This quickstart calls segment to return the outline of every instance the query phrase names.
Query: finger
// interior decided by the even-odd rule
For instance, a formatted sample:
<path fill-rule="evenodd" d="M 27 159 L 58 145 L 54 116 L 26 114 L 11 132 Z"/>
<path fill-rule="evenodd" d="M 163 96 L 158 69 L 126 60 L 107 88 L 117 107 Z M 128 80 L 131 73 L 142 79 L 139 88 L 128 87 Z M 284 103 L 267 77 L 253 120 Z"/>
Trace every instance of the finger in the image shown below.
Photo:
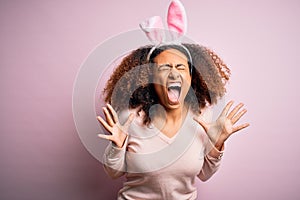
<path fill-rule="evenodd" d="M 231 106 L 233 105 L 234 101 L 230 101 L 225 107 L 222 112 L 221 115 L 225 115 L 223 116 L 227 115 L 228 112 Z"/>
<path fill-rule="evenodd" d="M 201 125 L 205 131 L 206 133 L 208 130 L 208 126 L 206 122 L 200 117 L 194 117 L 193 119 Z"/>
<path fill-rule="evenodd" d="M 111 114 L 112 114 L 113 120 L 115 123 L 118 123 L 118 117 L 116 112 L 110 104 L 107 104 L 107 106 Z"/>
<path fill-rule="evenodd" d="M 233 132 L 231 133 L 234 133 L 243 129 L 249 126 L 250 124 L 249 123 L 245 123 L 245 124 L 240 125 L 234 128 L 233 127 Z"/>
<path fill-rule="evenodd" d="M 134 118 L 135 114 L 134 116 L 134 113 L 131 113 L 128 118 L 124 125 L 125 127 L 129 127 L 129 126 L 132 122 Z"/>
<path fill-rule="evenodd" d="M 105 115 L 107 123 L 111 126 L 113 126 L 115 124 L 112 118 L 111 114 L 106 107 L 103 107 L 103 111 Z"/>
<path fill-rule="evenodd" d="M 244 104 L 242 103 L 240 103 L 229 113 L 228 118 L 231 119 L 234 117 L 234 116 Z"/>
<path fill-rule="evenodd" d="M 233 117 L 231 121 L 232 121 L 233 125 L 234 124 L 248 111 L 245 109 L 243 109 L 243 110 L 239 112 L 236 116 Z"/>
<path fill-rule="evenodd" d="M 102 125 L 105 129 L 111 133 L 112 133 L 112 128 L 102 117 L 98 116 L 97 118 L 98 120 Z"/>
<path fill-rule="evenodd" d="M 97 136 L 104 139 L 111 140 L 112 140 L 112 136 L 111 135 L 99 134 Z"/>

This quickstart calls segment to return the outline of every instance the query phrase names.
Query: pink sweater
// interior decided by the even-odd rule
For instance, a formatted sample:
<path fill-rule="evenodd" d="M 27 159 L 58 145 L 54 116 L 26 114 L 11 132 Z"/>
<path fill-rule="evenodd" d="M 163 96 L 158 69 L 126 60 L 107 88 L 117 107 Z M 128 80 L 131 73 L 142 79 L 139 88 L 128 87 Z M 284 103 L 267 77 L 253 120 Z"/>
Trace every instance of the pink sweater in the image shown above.
<path fill-rule="evenodd" d="M 213 147 L 202 127 L 194 121 L 192 112 L 189 112 L 180 130 L 174 137 L 170 138 L 160 132 L 157 128 L 144 126 L 138 119 L 134 120 L 129 129 L 129 134 L 122 148 L 118 148 L 111 142 L 106 149 L 103 160 L 105 170 L 112 178 L 116 178 L 125 175 L 126 181 L 123 187 L 118 194 L 118 199 L 122 200 L 126 199 L 131 200 L 145 199 L 154 200 L 158 199 L 175 200 L 181 200 L 186 199 L 193 200 L 197 198 L 197 190 L 195 186 L 195 178 L 197 177 L 204 181 L 210 178 L 216 172 L 220 165 L 221 156 L 218 159 L 207 154 Z M 222 156 L 223 152 L 214 149 Z"/>

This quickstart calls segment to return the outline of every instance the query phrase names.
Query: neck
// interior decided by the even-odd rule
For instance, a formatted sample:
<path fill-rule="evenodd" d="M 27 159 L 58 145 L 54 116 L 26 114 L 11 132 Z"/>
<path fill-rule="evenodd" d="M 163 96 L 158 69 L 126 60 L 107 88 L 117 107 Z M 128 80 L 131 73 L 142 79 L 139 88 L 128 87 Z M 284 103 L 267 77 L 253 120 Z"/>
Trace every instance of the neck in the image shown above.
<path fill-rule="evenodd" d="M 183 106 L 177 109 L 172 109 L 166 110 L 166 122 L 172 123 L 176 124 L 175 123 L 181 122 L 185 115 L 187 111 L 187 110 L 186 106 Z"/>
<path fill-rule="evenodd" d="M 166 109 L 161 106 L 157 106 L 154 111 L 155 111 L 155 113 L 153 112 L 154 115 L 152 119 L 153 119 L 153 123 L 157 125 L 157 126 L 161 126 L 163 124 L 181 124 L 186 115 L 188 111 L 188 106 L 186 105 L 182 106 L 178 107 L 180 108 L 174 109 Z"/>

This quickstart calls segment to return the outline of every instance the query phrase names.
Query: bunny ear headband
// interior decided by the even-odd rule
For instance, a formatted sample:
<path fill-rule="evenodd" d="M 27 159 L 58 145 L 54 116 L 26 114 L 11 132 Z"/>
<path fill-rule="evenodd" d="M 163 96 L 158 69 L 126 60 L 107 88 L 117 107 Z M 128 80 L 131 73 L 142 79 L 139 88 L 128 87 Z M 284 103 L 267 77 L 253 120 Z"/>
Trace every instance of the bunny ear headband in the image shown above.
<path fill-rule="evenodd" d="M 168 32 L 171 37 L 171 41 L 166 41 L 166 32 L 164 28 L 162 20 L 160 16 L 154 16 L 140 23 L 140 27 L 145 33 L 148 38 L 154 45 L 148 54 L 147 59 L 149 61 L 152 53 L 158 48 L 165 45 L 177 45 L 181 47 L 185 50 L 189 57 L 189 60 L 192 64 L 192 59 L 191 55 L 189 51 L 185 46 L 181 44 L 181 38 L 185 35 L 187 28 L 187 19 L 185 10 L 182 4 L 179 0 L 173 0 L 170 4 L 168 10 L 167 16 Z"/>

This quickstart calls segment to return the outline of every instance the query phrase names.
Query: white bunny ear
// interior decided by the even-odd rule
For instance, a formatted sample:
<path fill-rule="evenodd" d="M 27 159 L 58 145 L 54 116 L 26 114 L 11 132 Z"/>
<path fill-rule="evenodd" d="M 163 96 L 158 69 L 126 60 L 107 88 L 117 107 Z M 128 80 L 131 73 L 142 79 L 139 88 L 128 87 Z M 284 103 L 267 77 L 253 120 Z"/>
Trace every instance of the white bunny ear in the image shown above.
<path fill-rule="evenodd" d="M 187 21 L 186 12 L 182 3 L 178 0 L 173 0 L 170 4 L 169 6 L 167 18 L 167 22 L 169 29 L 172 33 L 173 37 L 175 37 L 175 39 L 184 35 L 186 35 L 185 34 L 187 30 Z"/>
<path fill-rule="evenodd" d="M 145 22 L 140 23 L 140 27 L 146 34 L 150 41 L 154 43 L 155 44 L 159 44 L 163 42 L 165 37 L 163 28 L 164 29 L 161 17 L 159 16 L 155 16 L 150 18 L 149 19 L 144 21 Z"/>

